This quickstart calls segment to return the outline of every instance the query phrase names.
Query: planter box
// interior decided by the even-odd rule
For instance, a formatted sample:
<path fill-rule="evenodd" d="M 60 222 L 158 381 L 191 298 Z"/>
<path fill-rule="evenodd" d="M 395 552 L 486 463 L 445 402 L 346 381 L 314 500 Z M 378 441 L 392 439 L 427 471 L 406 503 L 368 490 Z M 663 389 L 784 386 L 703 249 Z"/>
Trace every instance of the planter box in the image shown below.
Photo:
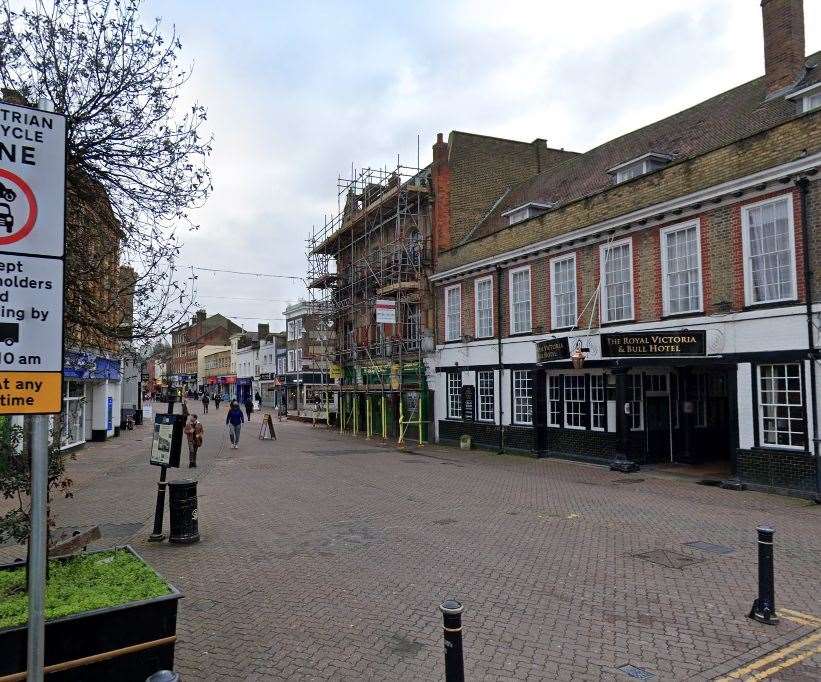
<path fill-rule="evenodd" d="M 178 601 L 183 595 L 175 588 L 167 583 L 170 590 L 169 594 L 142 601 L 104 608 L 45 621 L 45 664 L 48 682 L 64 682 L 81 680 L 85 682 L 143 682 L 151 674 L 162 669 L 173 669 Z M 0 629 L 0 678 L 25 672 L 27 652 L 27 625 Z M 20 568 L 18 564 L 0 565 L 0 571 Z M 62 664 L 78 660 L 81 665 L 65 668 Z M 142 561 L 141 557 L 129 546 L 120 549 L 126 549 Z M 49 673 L 50 666 L 58 667 Z"/>

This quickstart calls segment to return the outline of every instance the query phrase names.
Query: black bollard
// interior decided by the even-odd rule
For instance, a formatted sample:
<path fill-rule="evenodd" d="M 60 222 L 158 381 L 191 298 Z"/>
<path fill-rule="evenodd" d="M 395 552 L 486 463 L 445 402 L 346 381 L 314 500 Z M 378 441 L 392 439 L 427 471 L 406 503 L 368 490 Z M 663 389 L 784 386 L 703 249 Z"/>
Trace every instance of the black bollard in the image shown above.
<path fill-rule="evenodd" d="M 758 597 L 754 600 L 749 617 L 764 623 L 773 625 L 779 622 L 775 607 L 774 586 L 773 543 L 774 529 L 760 525 L 757 529 L 758 537 Z"/>
<path fill-rule="evenodd" d="M 443 628 L 445 659 L 445 682 L 464 682 L 464 668 L 462 638 L 462 617 L 463 607 L 461 603 L 454 599 L 447 599 L 439 606 L 443 616 Z"/>
<path fill-rule="evenodd" d="M 161 670 L 154 673 L 146 679 L 146 682 L 180 682 L 181 678 L 177 673 L 167 670 Z"/>

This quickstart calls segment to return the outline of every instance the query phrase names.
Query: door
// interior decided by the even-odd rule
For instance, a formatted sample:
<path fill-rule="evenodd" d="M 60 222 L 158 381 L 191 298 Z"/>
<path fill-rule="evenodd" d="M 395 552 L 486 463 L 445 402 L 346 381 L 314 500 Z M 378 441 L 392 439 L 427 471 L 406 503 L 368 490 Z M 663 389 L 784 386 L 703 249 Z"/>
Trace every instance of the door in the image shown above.
<path fill-rule="evenodd" d="M 645 432 L 645 444 L 646 462 L 671 462 L 671 441 L 670 432 L 671 420 L 669 387 L 667 374 L 653 374 L 647 373 L 644 378 L 645 412 L 644 428 Z"/>

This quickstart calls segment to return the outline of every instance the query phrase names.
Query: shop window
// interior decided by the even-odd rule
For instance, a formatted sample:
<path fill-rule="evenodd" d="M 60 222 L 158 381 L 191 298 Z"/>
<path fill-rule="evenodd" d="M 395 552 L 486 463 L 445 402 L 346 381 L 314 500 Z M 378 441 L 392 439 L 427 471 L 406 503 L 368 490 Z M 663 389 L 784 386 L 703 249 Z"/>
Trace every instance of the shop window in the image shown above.
<path fill-rule="evenodd" d="M 63 400 L 61 420 L 61 448 L 67 448 L 85 442 L 85 385 L 81 382 L 66 380 L 64 384 Z"/>
<path fill-rule="evenodd" d="M 574 327 L 577 319 L 576 263 L 575 253 L 569 256 L 551 260 L 552 328 Z"/>
<path fill-rule="evenodd" d="M 562 419 L 561 382 L 561 375 L 548 375 L 548 426 L 561 427 Z"/>
<path fill-rule="evenodd" d="M 742 208 L 742 225 L 745 284 L 745 300 L 748 305 L 789 300 L 796 298 L 794 232 L 791 194 L 774 200 L 766 201 Z"/>
<path fill-rule="evenodd" d="M 590 379 L 591 430 L 605 431 L 606 427 L 606 395 L 605 378 L 603 374 L 591 374 Z"/>
<path fill-rule="evenodd" d="M 663 308 L 665 316 L 698 311 L 702 309 L 700 246 L 699 223 L 697 221 L 681 226 L 673 226 L 661 230 L 661 246 L 663 294 Z"/>
<path fill-rule="evenodd" d="M 759 428 L 761 445 L 768 446 L 790 448 L 805 448 L 805 423 L 802 382 L 799 363 L 759 365 Z"/>
<path fill-rule="evenodd" d="M 460 372 L 447 372 L 447 415 L 449 419 L 461 419 L 462 415 L 461 397 L 462 379 Z"/>
<path fill-rule="evenodd" d="M 633 319 L 632 270 L 632 241 L 628 239 L 617 243 L 602 246 L 600 252 L 602 321 L 606 323 Z"/>
<path fill-rule="evenodd" d="M 457 285 L 445 288 L 445 333 L 446 341 L 453 341 L 461 339 L 461 285 Z"/>
<path fill-rule="evenodd" d="M 495 397 L 494 372 L 492 371 L 480 371 L 477 373 L 478 395 L 478 421 L 493 422 L 495 418 Z"/>
<path fill-rule="evenodd" d="M 531 331 L 531 299 L 530 276 L 530 267 L 526 266 L 515 270 L 511 270 L 509 283 L 510 293 L 510 334 L 526 333 Z"/>
<path fill-rule="evenodd" d="M 528 425 L 532 424 L 532 405 L 533 399 L 532 372 L 529 370 L 512 370 L 513 392 L 513 420 L 514 424 Z"/>
<path fill-rule="evenodd" d="M 584 428 L 586 419 L 586 402 L 585 379 L 585 375 L 566 375 L 564 378 L 564 422 L 566 427 L 571 428 Z"/>
<path fill-rule="evenodd" d="M 493 323 L 492 276 L 475 280 L 475 334 L 477 338 L 486 338 L 493 336 Z"/>
<path fill-rule="evenodd" d="M 630 407 L 629 421 L 631 430 L 642 430 L 643 424 L 642 378 L 641 374 L 634 374 L 625 376 L 626 382 L 628 403 Z"/>

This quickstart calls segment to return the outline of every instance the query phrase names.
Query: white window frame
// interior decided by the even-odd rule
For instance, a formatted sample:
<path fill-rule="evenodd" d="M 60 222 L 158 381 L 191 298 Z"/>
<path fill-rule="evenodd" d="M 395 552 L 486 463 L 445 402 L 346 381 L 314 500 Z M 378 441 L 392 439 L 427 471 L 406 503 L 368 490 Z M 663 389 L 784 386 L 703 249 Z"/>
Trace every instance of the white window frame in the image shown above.
<path fill-rule="evenodd" d="M 802 97 L 802 112 L 809 112 L 821 107 L 821 91 L 815 91 L 815 92 L 807 94 Z M 817 99 L 817 102 L 812 101 Z"/>
<path fill-rule="evenodd" d="M 533 424 L 534 392 L 534 372 L 531 370 L 511 370 L 511 385 L 512 389 L 511 404 L 512 425 L 523 425 L 528 426 Z M 528 377 L 530 391 L 528 396 L 529 404 L 530 419 L 526 421 L 517 419 L 517 400 L 524 400 L 524 396 L 517 396 L 517 375 L 521 373 L 526 373 Z"/>
<path fill-rule="evenodd" d="M 667 239 L 670 233 L 690 229 L 695 227 L 698 275 L 698 304 L 696 308 L 674 314 L 681 315 L 703 312 L 703 275 L 701 249 L 700 218 L 662 228 L 660 232 L 660 248 L 662 287 L 663 315 L 672 315 L 669 309 L 670 299 L 668 285 Z"/>
<path fill-rule="evenodd" d="M 508 273 L 508 306 L 510 335 L 526 334 L 532 332 L 532 274 L 530 265 L 510 269 Z M 514 275 L 527 271 L 528 275 L 528 307 L 527 324 L 526 328 L 520 329 L 514 329 L 514 324 L 515 318 L 514 314 L 513 283 Z"/>
<path fill-rule="evenodd" d="M 746 204 L 741 207 L 741 219 L 745 305 L 750 306 L 766 305 L 786 301 L 795 301 L 798 297 L 796 263 L 795 240 L 794 208 L 792 194 L 788 193 L 750 204 Z M 750 256 L 749 231 L 749 214 L 750 210 L 775 202 L 787 201 L 788 234 L 792 273 L 792 296 L 775 299 L 769 299 L 762 301 L 752 301 L 753 288 L 751 279 L 752 274 L 749 262 Z"/>
<path fill-rule="evenodd" d="M 548 374 L 546 378 L 546 392 L 547 414 L 547 422 L 548 426 L 558 428 L 562 427 L 563 416 L 562 415 L 562 396 L 563 386 L 562 375 L 556 374 Z M 555 389 L 558 395 L 558 400 L 552 399 L 551 394 L 552 389 L 551 384 L 555 382 Z M 558 403 L 558 409 L 555 420 L 552 408 L 554 403 Z"/>
<path fill-rule="evenodd" d="M 632 238 L 629 237 L 610 243 L 601 244 L 599 252 L 600 268 L 600 304 L 602 323 L 611 323 L 625 321 L 631 321 L 635 319 L 635 288 L 634 283 L 635 275 L 633 265 L 633 251 Z M 607 305 L 607 292 L 605 274 L 606 261 L 605 256 L 608 250 L 623 246 L 627 244 L 629 251 L 630 293 L 630 315 L 622 318 L 610 318 Z"/>
<path fill-rule="evenodd" d="M 445 288 L 444 292 L 445 314 L 445 341 L 456 341 L 461 339 L 462 335 L 462 319 L 461 284 L 456 284 Z M 455 291 L 458 298 L 457 312 L 458 316 L 457 333 L 452 336 L 450 322 L 451 316 L 450 307 L 451 299 Z"/>
<path fill-rule="evenodd" d="M 576 252 L 553 258 L 549 261 L 550 273 L 550 289 L 551 329 L 574 327 L 578 319 L 578 288 L 577 283 L 578 273 L 577 271 Z M 573 323 L 570 325 L 559 324 L 557 317 L 557 307 L 555 303 L 556 287 L 555 268 L 558 264 L 572 259 L 573 265 Z"/>
<path fill-rule="evenodd" d="M 787 445 L 766 443 L 764 437 L 764 414 L 762 396 L 762 378 L 761 371 L 763 366 L 785 367 L 790 365 L 798 367 L 799 395 L 801 402 L 793 406 L 800 408 L 803 427 L 802 437 L 806 440 L 807 422 L 807 414 L 804 381 L 801 362 L 772 362 L 759 364 L 756 368 L 756 384 L 758 413 L 757 418 L 757 424 L 759 439 L 759 447 L 769 449 L 777 449 L 791 451 L 803 451 L 807 448 L 805 444 L 797 445 Z M 771 403 L 777 406 L 789 406 L 789 404 Z"/>
<path fill-rule="evenodd" d="M 481 422 L 490 423 L 494 423 L 496 414 L 495 401 L 496 387 L 495 370 L 479 370 L 476 374 L 477 408 L 477 420 Z M 483 392 L 483 388 L 487 388 L 482 386 L 482 375 L 490 375 L 490 418 L 483 417 L 483 399 L 488 397 L 487 392 Z"/>
<path fill-rule="evenodd" d="M 589 409 L 588 403 L 587 386 L 585 374 L 568 373 L 564 375 L 563 389 L 563 426 L 568 429 L 585 430 L 585 411 Z M 579 390 L 579 386 L 575 385 L 580 379 L 581 385 L 582 400 L 568 400 L 568 394 Z M 573 424 L 569 423 L 569 416 L 580 417 L 582 424 Z M 567 407 L 572 404 L 580 406 L 581 412 L 571 411 Z"/>
<path fill-rule="evenodd" d="M 604 432 L 607 428 L 608 411 L 607 390 L 607 377 L 603 374 L 590 374 L 589 389 L 589 422 L 590 430 Z M 595 415 L 594 404 L 600 404 L 603 406 L 603 426 L 600 427 L 595 425 Z M 594 400 L 594 394 L 600 390 L 602 400 Z M 601 388 L 594 387 L 594 381 L 601 381 Z"/>
<path fill-rule="evenodd" d="M 494 336 L 494 322 L 493 315 L 494 311 L 493 292 L 493 277 L 490 275 L 485 277 L 477 278 L 474 283 L 474 305 L 475 335 L 476 339 L 486 338 L 490 338 Z M 489 299 L 490 306 L 489 309 L 490 331 L 486 334 L 481 332 L 479 325 L 479 286 L 488 283 L 490 292 Z"/>
<path fill-rule="evenodd" d="M 461 371 L 446 371 L 446 401 L 447 419 L 462 420 L 461 391 L 463 385 Z M 456 384 L 458 379 L 458 384 L 454 403 L 451 391 Z M 453 409 L 455 405 L 459 410 Z"/>

